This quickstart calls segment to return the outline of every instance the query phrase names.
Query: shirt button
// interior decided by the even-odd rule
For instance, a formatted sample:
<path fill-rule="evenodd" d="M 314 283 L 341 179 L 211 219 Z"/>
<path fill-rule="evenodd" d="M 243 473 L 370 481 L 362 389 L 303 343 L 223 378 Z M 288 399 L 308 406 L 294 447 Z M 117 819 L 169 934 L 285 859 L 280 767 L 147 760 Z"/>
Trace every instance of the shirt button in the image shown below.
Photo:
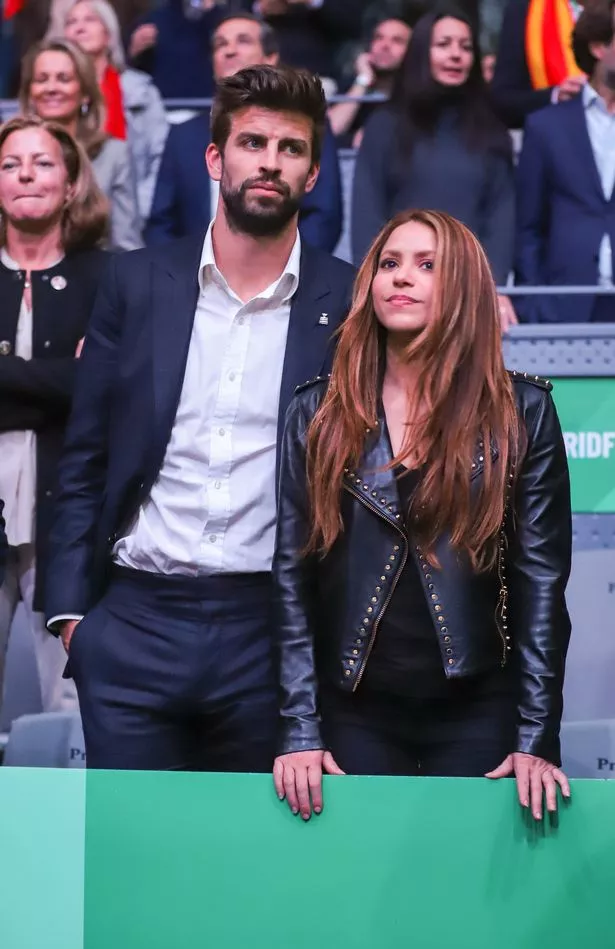
<path fill-rule="evenodd" d="M 221 488 L 221 481 L 217 480 L 214 484 L 215 489 L 218 490 Z"/>
<path fill-rule="evenodd" d="M 44 343 L 44 347 L 45 349 L 50 348 L 51 344 L 50 340 L 46 340 Z"/>
<path fill-rule="evenodd" d="M 229 379 L 232 383 L 234 380 L 235 382 L 236 376 L 235 372 L 231 372 L 229 375 Z"/>
<path fill-rule="evenodd" d="M 244 323 L 244 318 L 242 317 L 238 317 L 237 321 L 238 325 L 243 325 Z"/>
<path fill-rule="evenodd" d="M 211 534 L 209 537 L 209 541 L 213 544 L 215 544 L 217 540 L 217 536 L 215 534 Z"/>
<path fill-rule="evenodd" d="M 225 429 L 223 428 L 219 428 L 218 433 L 220 436 L 224 436 L 226 433 Z"/>

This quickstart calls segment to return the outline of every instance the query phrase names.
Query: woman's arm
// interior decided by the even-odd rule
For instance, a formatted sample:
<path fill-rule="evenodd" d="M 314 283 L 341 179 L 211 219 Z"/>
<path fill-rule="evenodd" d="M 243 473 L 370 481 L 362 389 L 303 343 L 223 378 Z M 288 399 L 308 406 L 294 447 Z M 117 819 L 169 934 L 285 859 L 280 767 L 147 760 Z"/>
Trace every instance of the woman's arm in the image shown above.
<path fill-rule="evenodd" d="M 482 205 L 481 233 L 479 235 L 490 263 L 496 284 L 500 286 L 505 285 L 513 267 L 515 231 L 515 199 L 514 176 L 512 161 L 500 155 L 492 155 L 486 163 L 487 177 Z"/>
<path fill-rule="evenodd" d="M 111 193 L 109 197 L 111 206 L 111 246 L 113 250 L 134 250 L 143 246 L 135 176 L 131 158 L 127 143 L 118 141 L 114 142 L 119 152 L 114 171 Z"/>
<path fill-rule="evenodd" d="M 18 401 L 21 397 L 34 401 L 51 416 L 57 415 L 59 409 L 68 412 L 71 402 L 77 362 L 75 358 L 67 357 L 25 360 L 15 356 L 7 356 L 0 359 L 0 397 Z"/>
<path fill-rule="evenodd" d="M 572 546 L 570 483 L 564 443 L 554 403 L 549 392 L 544 392 L 533 416 L 527 419 L 528 445 L 517 483 L 514 502 L 514 520 L 509 559 L 510 628 L 520 674 L 518 741 L 515 751 L 537 756 L 555 764 L 560 764 L 559 734 L 563 705 L 563 690 L 565 663 L 571 628 L 565 597 L 565 590 L 570 571 Z"/>
<path fill-rule="evenodd" d="M 388 197 L 388 169 L 394 160 L 395 138 L 395 117 L 383 108 L 373 114 L 366 124 L 360 149 L 357 156 L 353 182 L 351 232 L 352 254 L 353 261 L 357 267 L 361 264 L 373 240 L 390 217 L 390 203 Z"/>
<path fill-rule="evenodd" d="M 274 633 L 278 648 L 281 706 L 280 754 L 323 748 L 318 707 L 313 635 L 308 618 L 308 606 L 313 577 L 313 560 L 302 555 L 309 533 L 308 492 L 306 478 L 305 438 L 308 423 L 300 400 L 295 397 L 288 410 L 281 449 L 277 538 L 273 564 L 274 604 Z"/>

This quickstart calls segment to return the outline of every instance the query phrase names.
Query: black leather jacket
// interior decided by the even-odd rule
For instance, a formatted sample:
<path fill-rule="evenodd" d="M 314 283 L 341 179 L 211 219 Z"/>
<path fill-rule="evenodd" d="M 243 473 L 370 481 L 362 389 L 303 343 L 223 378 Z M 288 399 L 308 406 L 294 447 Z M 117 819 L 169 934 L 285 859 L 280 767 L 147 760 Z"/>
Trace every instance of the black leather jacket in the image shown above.
<path fill-rule="evenodd" d="M 569 478 L 564 443 L 548 382 L 513 372 L 518 409 L 526 427 L 528 444 L 503 530 L 497 571 L 478 575 L 472 570 L 468 560 L 452 549 L 445 534 L 436 546 L 440 568 L 432 568 L 404 529 L 394 472 L 382 469 L 392 458 L 384 417 L 368 436 L 360 466 L 345 473 L 342 502 L 343 531 L 326 558 L 300 556 L 309 532 L 305 464 L 305 433 L 327 387 L 327 378 L 300 387 L 288 410 L 282 452 L 277 542 L 274 563 L 275 626 L 280 655 L 281 703 L 282 723 L 280 753 L 322 748 L 317 687 L 322 676 L 343 690 L 354 691 L 360 684 L 380 623 L 407 558 L 416 558 L 448 679 L 478 675 L 514 659 L 519 673 L 517 750 L 560 762 L 559 738 L 565 659 L 570 635 L 570 622 L 564 595 L 570 569 L 572 540 Z M 478 442 L 470 478 L 480 479 L 484 466 L 484 447 Z"/>

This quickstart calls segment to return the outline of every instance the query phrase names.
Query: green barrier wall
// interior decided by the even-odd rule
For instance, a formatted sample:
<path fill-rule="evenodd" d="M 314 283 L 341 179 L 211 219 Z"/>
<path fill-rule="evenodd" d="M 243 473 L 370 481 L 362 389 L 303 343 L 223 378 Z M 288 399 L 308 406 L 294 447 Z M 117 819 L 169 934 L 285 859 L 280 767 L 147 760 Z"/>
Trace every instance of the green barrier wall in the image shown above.
<path fill-rule="evenodd" d="M 305 826 L 277 801 L 268 776 L 208 775 L 0 770 L 0 891 L 2 898 L 0 938 L 3 949 L 267 949 L 389 949 L 406 946 L 421 949 L 589 949 L 615 946 L 611 906 L 615 889 L 615 782 L 575 782 L 572 805 L 563 809 L 558 820 L 535 827 L 523 819 L 512 782 L 429 779 L 339 778 L 326 781 L 326 810 Z"/>
<path fill-rule="evenodd" d="M 602 514 L 615 513 L 615 378 L 561 378 L 553 380 L 554 387 L 553 394 L 557 406 L 564 435 L 570 469 L 573 513 L 585 514 L 598 513 Z"/>

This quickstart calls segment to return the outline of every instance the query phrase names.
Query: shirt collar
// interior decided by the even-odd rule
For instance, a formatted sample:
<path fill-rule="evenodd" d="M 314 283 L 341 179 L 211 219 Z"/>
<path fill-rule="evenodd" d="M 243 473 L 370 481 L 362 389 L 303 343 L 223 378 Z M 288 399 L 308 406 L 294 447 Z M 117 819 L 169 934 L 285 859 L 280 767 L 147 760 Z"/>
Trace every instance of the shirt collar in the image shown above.
<path fill-rule="evenodd" d="M 601 104 L 603 101 L 596 90 L 592 87 L 590 83 L 586 82 L 583 86 L 582 91 L 582 99 L 584 107 L 586 110 L 595 105 L 596 103 Z"/>
<path fill-rule="evenodd" d="M 23 269 L 9 254 L 5 247 L 1 247 L 0 250 L 0 262 L 8 269 L 16 271 Z M 62 255 L 59 259 L 44 269 L 47 270 L 51 269 L 59 264 L 64 258 Z"/>
<path fill-rule="evenodd" d="M 281 298 L 281 302 L 286 302 L 293 296 L 297 289 L 299 280 L 301 253 L 301 239 L 298 231 L 296 238 L 288 260 L 279 278 L 257 296 L 261 299 L 267 299 L 275 296 Z M 209 226 L 205 236 L 199 267 L 198 280 L 201 293 L 210 281 L 216 282 L 231 294 L 235 295 L 217 266 L 214 252 L 212 235 L 214 222 L 212 221 Z"/>

